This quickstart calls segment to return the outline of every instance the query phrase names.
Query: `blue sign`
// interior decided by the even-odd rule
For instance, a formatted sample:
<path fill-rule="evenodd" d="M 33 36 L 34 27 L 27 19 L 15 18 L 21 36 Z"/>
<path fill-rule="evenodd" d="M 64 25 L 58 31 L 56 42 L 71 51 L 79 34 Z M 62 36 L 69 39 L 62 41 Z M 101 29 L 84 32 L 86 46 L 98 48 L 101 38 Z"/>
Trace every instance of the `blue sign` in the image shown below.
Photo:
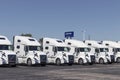
<path fill-rule="evenodd" d="M 65 38 L 70 38 L 74 37 L 74 32 L 72 31 L 68 31 L 70 32 L 65 32 Z"/>

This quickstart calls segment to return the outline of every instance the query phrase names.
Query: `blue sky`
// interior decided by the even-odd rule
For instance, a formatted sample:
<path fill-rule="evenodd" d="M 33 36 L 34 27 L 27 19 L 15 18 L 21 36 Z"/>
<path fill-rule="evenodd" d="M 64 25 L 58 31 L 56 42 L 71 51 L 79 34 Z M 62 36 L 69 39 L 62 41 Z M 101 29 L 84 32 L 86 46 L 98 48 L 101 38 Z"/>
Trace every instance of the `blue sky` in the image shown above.
<path fill-rule="evenodd" d="M 38 39 L 42 37 L 51 37 L 63 39 L 64 37 L 64 32 L 67 31 L 74 31 L 75 33 L 75 39 L 79 39 L 82 40 L 82 30 L 86 30 L 86 39 L 88 39 L 89 34 L 91 37 L 91 39 L 98 40 L 120 40 L 120 0 L 0 0 L 0 34 L 6 36 L 12 40 L 12 37 L 15 35 L 19 35 L 22 33 L 29 33 L 33 34 L 34 37 Z"/>

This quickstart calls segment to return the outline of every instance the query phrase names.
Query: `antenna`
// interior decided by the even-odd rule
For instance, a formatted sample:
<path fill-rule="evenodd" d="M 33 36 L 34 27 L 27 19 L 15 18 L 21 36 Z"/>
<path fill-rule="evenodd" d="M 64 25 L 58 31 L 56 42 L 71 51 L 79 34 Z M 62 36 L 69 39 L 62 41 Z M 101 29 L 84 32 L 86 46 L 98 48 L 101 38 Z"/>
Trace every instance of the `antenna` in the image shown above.
<path fill-rule="evenodd" d="M 88 40 L 91 40 L 91 36 L 89 34 L 88 36 Z"/>
<path fill-rule="evenodd" d="M 85 39 L 85 38 L 86 34 L 85 36 L 86 31 L 84 29 L 82 32 L 83 42 Z"/>

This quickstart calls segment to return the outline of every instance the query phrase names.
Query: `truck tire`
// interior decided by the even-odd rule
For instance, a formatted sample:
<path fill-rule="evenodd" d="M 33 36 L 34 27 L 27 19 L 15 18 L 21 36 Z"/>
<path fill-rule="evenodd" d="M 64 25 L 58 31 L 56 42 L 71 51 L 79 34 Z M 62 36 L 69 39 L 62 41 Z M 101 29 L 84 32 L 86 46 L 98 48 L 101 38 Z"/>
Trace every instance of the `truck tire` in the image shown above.
<path fill-rule="evenodd" d="M 89 62 L 89 65 L 93 65 L 92 61 L 90 64 Z"/>
<path fill-rule="evenodd" d="M 12 67 L 16 67 L 16 64 L 12 65 L 10 64 L 7 66 Z"/>
<path fill-rule="evenodd" d="M 56 59 L 56 65 L 59 66 L 61 65 L 61 61 L 58 57 L 58 59 Z"/>
<path fill-rule="evenodd" d="M 16 67 L 16 63 L 15 65 L 11 65 L 11 67 Z"/>
<path fill-rule="evenodd" d="M 72 66 L 74 64 L 72 63 L 68 63 L 69 66 Z"/>
<path fill-rule="evenodd" d="M 32 62 L 31 59 L 28 59 L 27 62 L 27 66 L 32 66 Z"/>
<path fill-rule="evenodd" d="M 81 57 L 78 61 L 79 66 L 80 65 L 83 65 L 84 63 L 83 59 Z"/>
<path fill-rule="evenodd" d="M 119 56 L 116 60 L 117 63 L 120 63 L 120 58 Z"/>
<path fill-rule="evenodd" d="M 40 65 L 44 67 L 45 65 L 46 67 L 46 63 Z"/>
<path fill-rule="evenodd" d="M 99 59 L 99 64 L 104 64 L 104 59 L 102 58 Z"/>

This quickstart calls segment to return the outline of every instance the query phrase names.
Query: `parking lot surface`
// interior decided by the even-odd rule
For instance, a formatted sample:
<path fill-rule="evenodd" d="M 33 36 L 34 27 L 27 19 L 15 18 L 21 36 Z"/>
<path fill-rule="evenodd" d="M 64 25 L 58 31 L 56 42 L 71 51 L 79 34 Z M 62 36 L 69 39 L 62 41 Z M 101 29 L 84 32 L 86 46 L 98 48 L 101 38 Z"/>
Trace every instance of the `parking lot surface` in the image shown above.
<path fill-rule="evenodd" d="M 95 64 L 93 65 L 77 65 L 69 66 L 65 65 L 63 66 L 47 65 L 46 67 L 36 66 L 29 67 L 27 66 L 19 66 L 11 68 L 9 67 L 0 67 L 0 80 L 120 80 L 120 64 Z"/>

